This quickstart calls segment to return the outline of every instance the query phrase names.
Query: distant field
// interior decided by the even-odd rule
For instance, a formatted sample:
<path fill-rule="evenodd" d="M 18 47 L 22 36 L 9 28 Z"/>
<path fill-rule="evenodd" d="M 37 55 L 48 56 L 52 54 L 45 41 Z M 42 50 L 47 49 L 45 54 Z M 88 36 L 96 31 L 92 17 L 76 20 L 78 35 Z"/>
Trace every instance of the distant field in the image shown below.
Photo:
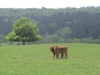
<path fill-rule="evenodd" d="M 53 44 L 42 44 L 28 45 L 22 46 L 24 45 L 16 46 L 0 46 L 0 75 L 100 75 L 100 44 L 88 44 L 70 43 L 66 43 L 68 44 L 62 43 L 64 44 L 58 44 L 56 45 L 61 45 L 68 46 L 69 51 L 68 52 L 69 58 L 67 59 L 54 59 L 52 58 L 52 54 L 49 49 L 49 46 L 55 45 Z"/>

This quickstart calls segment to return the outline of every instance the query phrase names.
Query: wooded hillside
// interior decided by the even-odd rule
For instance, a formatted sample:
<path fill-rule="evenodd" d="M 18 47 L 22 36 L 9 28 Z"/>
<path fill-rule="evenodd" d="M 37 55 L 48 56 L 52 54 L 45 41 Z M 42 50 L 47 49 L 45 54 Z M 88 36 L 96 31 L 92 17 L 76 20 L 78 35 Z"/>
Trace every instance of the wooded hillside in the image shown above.
<path fill-rule="evenodd" d="M 37 24 L 38 27 L 40 31 L 41 36 L 42 35 L 48 35 L 46 34 L 51 35 L 56 34 L 61 37 L 66 38 L 77 38 L 79 39 L 91 37 L 94 39 L 96 39 L 100 37 L 100 7 L 92 7 L 94 6 L 90 7 L 74 8 L 69 8 L 48 9 L 44 7 L 41 9 L 33 8 L 21 9 L 5 8 L 0 8 L 0 34 L 6 35 L 10 32 L 12 31 L 13 25 L 15 21 L 21 17 L 24 17 L 31 18 L 32 22 L 38 23 Z M 61 34 L 66 35 L 68 35 L 63 37 L 63 36 Z"/>

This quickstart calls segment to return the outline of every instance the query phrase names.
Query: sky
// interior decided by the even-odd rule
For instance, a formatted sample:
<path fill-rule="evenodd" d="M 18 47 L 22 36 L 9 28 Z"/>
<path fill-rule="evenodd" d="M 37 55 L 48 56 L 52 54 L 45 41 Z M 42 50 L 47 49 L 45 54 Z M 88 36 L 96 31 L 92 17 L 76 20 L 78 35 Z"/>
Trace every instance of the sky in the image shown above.
<path fill-rule="evenodd" d="M 0 0 L 0 8 L 40 8 L 44 7 L 49 8 L 60 8 L 73 7 L 80 8 L 80 7 L 95 6 L 100 6 L 100 1 L 98 0 Z"/>

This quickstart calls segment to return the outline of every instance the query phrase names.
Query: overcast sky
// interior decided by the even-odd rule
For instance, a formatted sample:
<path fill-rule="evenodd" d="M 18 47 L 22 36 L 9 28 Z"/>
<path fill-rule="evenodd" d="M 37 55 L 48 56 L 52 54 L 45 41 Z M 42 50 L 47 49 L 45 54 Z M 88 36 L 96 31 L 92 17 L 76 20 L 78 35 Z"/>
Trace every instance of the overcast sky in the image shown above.
<path fill-rule="evenodd" d="M 83 7 L 92 6 L 100 6 L 100 1 L 98 0 L 0 0 L 0 8 L 34 8 L 34 7 L 36 8 L 40 8 L 44 6 L 44 7 L 49 8 L 59 8 L 72 7 L 76 7 L 77 8 L 81 7 L 85 6 Z"/>

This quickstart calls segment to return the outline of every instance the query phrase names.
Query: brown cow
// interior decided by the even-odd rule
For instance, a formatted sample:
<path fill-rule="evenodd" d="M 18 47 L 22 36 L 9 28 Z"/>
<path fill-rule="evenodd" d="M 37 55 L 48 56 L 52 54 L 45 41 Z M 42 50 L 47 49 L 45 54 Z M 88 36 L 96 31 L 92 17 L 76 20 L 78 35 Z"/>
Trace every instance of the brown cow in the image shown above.
<path fill-rule="evenodd" d="M 65 54 L 65 58 L 68 58 L 68 48 L 64 46 L 53 46 L 55 52 L 56 58 L 59 58 L 59 54 L 61 53 L 61 57 L 62 59 Z"/>
<path fill-rule="evenodd" d="M 68 48 L 64 46 L 51 46 L 50 49 L 51 50 L 53 54 L 53 59 L 56 55 L 56 58 L 59 58 L 59 54 L 61 53 L 61 57 L 62 59 L 65 54 L 65 58 L 68 58 Z"/>

